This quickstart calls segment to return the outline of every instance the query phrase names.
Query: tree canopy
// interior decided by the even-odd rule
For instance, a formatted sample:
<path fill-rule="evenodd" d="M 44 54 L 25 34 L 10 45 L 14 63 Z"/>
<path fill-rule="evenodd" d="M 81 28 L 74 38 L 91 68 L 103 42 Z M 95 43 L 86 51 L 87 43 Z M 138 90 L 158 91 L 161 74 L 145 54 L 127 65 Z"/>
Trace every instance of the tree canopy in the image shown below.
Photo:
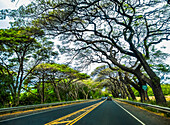
<path fill-rule="evenodd" d="M 0 32 L 0 44 L 1 48 L 0 53 L 0 66 L 4 69 L 4 73 L 2 74 L 6 73 L 9 76 L 11 80 L 10 82 L 6 82 L 7 85 L 8 83 L 8 88 L 10 91 L 12 95 L 12 100 L 15 106 L 19 104 L 19 99 L 23 84 L 26 79 L 36 66 L 37 65 L 43 61 L 48 60 L 48 62 L 51 57 L 52 56 L 57 55 L 57 52 L 53 51 L 53 43 L 46 40 L 43 36 L 44 35 L 43 31 L 36 28 L 31 27 L 27 27 L 25 28 L 21 27 L 21 28 L 1 29 Z M 37 39 L 39 38 L 37 37 L 42 37 L 41 41 Z"/>
<path fill-rule="evenodd" d="M 79 88 L 84 88 L 82 92 L 86 97 L 88 91 L 91 86 L 83 84 L 83 82 L 79 82 L 80 86 L 78 87 L 78 81 L 90 77 L 71 68 L 66 65 L 62 65 L 52 62 L 51 57 L 56 57 L 57 53 L 53 51 L 53 42 L 48 41 L 44 36 L 56 38 L 60 41 L 62 41 L 62 44 L 56 46 L 62 55 L 73 58 L 67 61 L 71 62 L 75 59 L 75 65 L 79 65 L 83 67 L 87 66 L 92 63 L 105 63 L 108 67 L 103 66 L 96 69 L 92 74 L 100 74 L 100 79 L 106 79 L 109 77 L 111 84 L 116 85 L 120 87 L 127 86 L 121 89 L 125 94 L 129 87 L 126 83 L 128 82 L 139 91 L 142 96 L 142 85 L 149 85 L 152 89 L 157 102 L 157 103 L 165 105 L 166 101 L 161 88 L 160 76 L 159 75 L 169 71 L 169 65 L 165 64 L 162 60 L 166 59 L 169 55 L 156 49 L 156 46 L 160 43 L 170 40 L 169 13 L 170 6 L 166 0 L 93 0 L 34 0 L 27 6 L 22 6 L 12 14 L 10 10 L 9 15 L 15 16 L 15 23 L 13 24 L 11 29 L 0 30 L 0 47 L 2 48 L 0 51 L 2 56 L 0 64 L 6 71 L 13 81 L 13 86 L 16 85 L 20 88 L 22 87 L 22 83 L 30 74 L 35 75 L 36 73 L 37 86 L 37 90 L 42 97 L 42 104 L 44 101 L 44 88 L 48 82 L 51 82 L 59 100 L 61 100 L 60 95 L 62 88 L 65 88 L 67 94 L 75 99 L 78 98 Z M 28 68 L 25 64 L 32 61 L 35 63 Z M 8 10 L 3 10 L 4 13 L 8 13 Z M 16 76 L 17 80 L 14 79 Z"/>
<path fill-rule="evenodd" d="M 72 56 L 73 54 L 78 55 L 77 58 L 81 61 L 78 63 L 83 63 L 83 64 L 92 62 L 107 63 L 111 69 L 113 64 L 125 71 L 133 74 L 137 77 L 141 84 L 149 84 L 153 90 L 157 101 L 157 103 L 165 103 L 165 99 L 161 90 L 160 83 L 160 79 L 150 66 L 148 60 L 150 60 L 151 50 L 155 45 L 165 40 L 169 40 L 170 31 L 169 26 L 169 6 L 166 1 L 156 0 L 143 1 L 139 0 L 111 0 L 107 1 L 103 0 L 94 0 L 90 1 L 82 0 L 79 1 L 75 0 L 47 1 L 37 0 L 26 7 L 25 13 L 32 17 L 34 26 L 38 27 L 42 29 L 49 35 L 60 36 L 60 39 L 63 43 L 62 47 L 58 47 L 62 50 L 65 50 L 66 53 Z M 68 49 L 71 42 L 73 44 L 73 48 Z M 63 47 L 65 49 L 61 49 Z"/>

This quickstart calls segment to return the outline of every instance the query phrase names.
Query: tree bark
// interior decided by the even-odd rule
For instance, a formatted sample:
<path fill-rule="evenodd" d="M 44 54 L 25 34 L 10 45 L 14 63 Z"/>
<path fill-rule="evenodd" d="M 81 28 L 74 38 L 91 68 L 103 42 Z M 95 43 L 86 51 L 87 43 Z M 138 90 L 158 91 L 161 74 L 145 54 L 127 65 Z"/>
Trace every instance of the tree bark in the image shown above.
<path fill-rule="evenodd" d="M 122 74 L 119 70 L 118 74 L 119 72 L 120 81 L 121 81 L 125 84 L 130 95 L 132 99 L 132 100 L 136 100 L 136 98 L 133 91 L 130 86 L 128 82 L 125 80 L 127 76 L 127 74 L 125 74 L 125 78 L 123 80 Z"/>
<path fill-rule="evenodd" d="M 136 100 L 136 98 L 133 91 L 130 86 L 129 84 L 126 84 L 128 90 L 132 98 L 132 100 Z"/>
<path fill-rule="evenodd" d="M 136 47 L 132 46 L 132 51 L 136 54 L 137 58 L 141 63 L 141 64 L 149 76 L 152 82 L 148 84 L 151 86 L 151 87 L 155 96 L 155 97 L 157 104 L 160 104 L 165 105 L 166 103 L 166 101 L 161 88 L 160 83 L 160 79 L 150 67 L 140 52 L 136 49 L 134 48 Z M 142 77 L 141 75 L 140 77 Z"/>
<path fill-rule="evenodd" d="M 162 105 L 166 104 L 166 101 L 164 96 L 162 92 L 162 90 L 160 84 L 160 78 L 158 77 L 157 76 L 149 66 L 148 64 L 140 52 L 138 50 L 137 51 L 133 45 L 130 45 L 132 49 L 131 50 L 136 54 L 136 58 L 141 62 L 141 64 L 144 68 L 150 78 L 147 78 L 151 81 L 153 82 L 148 83 L 151 87 L 154 93 L 154 94 L 157 104 L 164 104 Z M 120 64 L 112 57 L 107 57 L 112 63 L 116 65 L 123 70 L 130 73 L 134 74 L 139 80 L 139 81 L 143 81 L 144 80 L 143 77 L 144 76 L 140 71 L 139 69 L 135 70 L 134 70 L 130 68 L 128 68 Z M 109 67 L 112 69 L 113 69 L 110 65 Z"/>
<path fill-rule="evenodd" d="M 123 92 L 124 92 L 125 97 L 125 99 L 127 95 L 128 99 L 130 99 L 130 97 L 129 93 L 128 93 L 124 83 L 121 83 Z"/>
<path fill-rule="evenodd" d="M 44 78 L 44 74 L 43 72 L 42 83 L 42 103 L 44 103 L 44 95 L 45 97 L 44 92 L 44 88 L 45 80 L 44 82 L 45 76 Z"/>
<path fill-rule="evenodd" d="M 156 103 L 162 105 L 166 105 L 166 100 L 164 96 L 162 91 L 161 86 L 160 84 L 153 84 L 151 87 L 153 91 L 156 101 Z M 164 97 L 164 98 L 163 99 L 163 97 Z"/>
<path fill-rule="evenodd" d="M 55 89 L 56 94 L 59 101 L 61 101 L 61 99 L 58 87 L 54 82 L 53 85 Z"/>

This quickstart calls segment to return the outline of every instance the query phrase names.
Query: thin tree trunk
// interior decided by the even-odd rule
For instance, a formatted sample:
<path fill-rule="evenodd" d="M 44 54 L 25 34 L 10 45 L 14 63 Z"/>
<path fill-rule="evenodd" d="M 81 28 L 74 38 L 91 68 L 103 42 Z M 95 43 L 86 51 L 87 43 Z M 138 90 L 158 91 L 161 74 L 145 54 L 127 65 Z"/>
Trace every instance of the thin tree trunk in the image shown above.
<path fill-rule="evenodd" d="M 86 94 L 86 101 L 88 98 L 88 94 Z"/>
<path fill-rule="evenodd" d="M 44 74 L 43 72 L 42 83 L 42 103 L 44 103 L 44 95 L 45 97 L 44 92 L 44 88 L 45 80 L 44 82 L 45 76 L 44 78 Z"/>
<path fill-rule="evenodd" d="M 115 83 L 113 83 L 114 87 L 113 91 L 114 91 L 115 94 L 114 94 L 118 99 L 119 95 L 119 94 L 117 86 Z"/>
<path fill-rule="evenodd" d="M 59 101 L 61 101 L 61 99 L 58 87 L 54 82 L 53 85 L 55 89 L 56 94 Z"/>
<path fill-rule="evenodd" d="M 134 93 L 129 84 L 126 84 L 128 90 L 132 98 L 132 100 L 136 100 L 135 94 Z"/>

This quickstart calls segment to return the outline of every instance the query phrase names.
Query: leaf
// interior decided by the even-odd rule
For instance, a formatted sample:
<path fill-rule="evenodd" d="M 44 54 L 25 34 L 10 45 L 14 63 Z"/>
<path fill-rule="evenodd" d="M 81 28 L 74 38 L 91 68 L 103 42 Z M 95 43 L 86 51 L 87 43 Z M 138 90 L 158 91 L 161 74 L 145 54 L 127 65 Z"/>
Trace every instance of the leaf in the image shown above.
<path fill-rule="evenodd" d="M 142 16 L 144 15 L 139 15 L 135 17 L 139 19 L 144 17 Z"/>

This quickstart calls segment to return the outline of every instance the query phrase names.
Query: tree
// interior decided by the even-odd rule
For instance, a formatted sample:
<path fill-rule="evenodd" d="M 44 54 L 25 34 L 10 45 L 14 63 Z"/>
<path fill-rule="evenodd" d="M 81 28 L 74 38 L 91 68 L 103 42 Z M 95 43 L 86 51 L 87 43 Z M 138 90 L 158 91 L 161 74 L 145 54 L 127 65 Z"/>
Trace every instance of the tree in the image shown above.
<path fill-rule="evenodd" d="M 2 107 L 6 105 L 9 105 L 10 107 L 10 100 L 11 102 L 9 90 L 8 87 L 8 85 L 4 83 L 6 83 L 10 84 L 10 81 L 12 81 L 8 75 L 5 70 L 1 65 L 0 68 L 0 99 L 1 97 L 0 104 L 0 108 L 2 105 Z"/>
<path fill-rule="evenodd" d="M 109 66 L 104 65 L 99 67 L 98 67 L 90 74 L 94 77 L 95 76 L 97 76 L 96 80 L 101 80 L 99 81 L 104 80 L 101 83 L 105 86 L 109 87 L 109 89 L 112 93 L 113 97 L 119 97 L 119 95 L 120 93 L 122 98 L 126 98 L 128 96 L 129 100 L 131 97 L 134 101 L 135 99 L 135 97 L 133 91 L 132 91 L 130 86 L 129 83 L 124 81 L 122 75 L 123 71 L 122 71 L 118 68 L 113 68 L 115 69 L 114 71 L 109 68 L 107 67 Z"/>
<path fill-rule="evenodd" d="M 75 0 L 65 0 L 53 2 L 48 1 L 44 2 L 38 0 L 28 6 L 25 13 L 30 13 L 36 17 L 33 22 L 35 26 L 40 27 L 46 31 L 48 31 L 48 34 L 55 36 L 60 36 L 61 40 L 67 45 L 72 41 L 76 48 L 70 48 L 75 51 L 75 55 L 81 55 L 78 57 L 83 63 L 83 59 L 89 59 L 88 63 L 91 62 L 102 62 L 106 63 L 112 67 L 113 64 L 125 71 L 133 74 L 137 77 L 141 84 L 149 84 L 153 90 L 157 103 L 162 104 L 166 102 L 160 86 L 160 78 L 156 74 L 151 68 L 148 63 L 150 52 L 151 47 L 165 40 L 169 40 L 169 27 L 167 22 L 169 22 L 168 11 L 169 5 L 164 1 L 159 0 L 155 1 L 151 0 L 147 1 L 129 0 L 108 0 L 110 1 L 100 0 L 89 1 L 83 0 L 79 1 Z M 128 56 L 125 61 L 120 61 L 120 56 Z M 150 7 L 156 8 L 154 10 L 150 9 Z M 145 71 L 141 72 L 141 67 Z M 69 50 L 69 54 L 73 54 Z"/>
<path fill-rule="evenodd" d="M 51 84 L 53 87 L 57 96 L 57 99 L 60 101 L 62 101 L 61 94 L 61 90 L 64 91 L 65 95 L 68 96 L 65 94 L 69 94 L 69 96 L 71 96 L 76 100 L 78 96 L 79 88 L 78 83 L 76 83 L 80 80 L 86 79 L 90 77 L 88 75 L 84 73 L 80 73 L 76 70 L 73 69 L 68 66 L 63 64 L 49 63 L 44 63 L 37 65 L 33 72 L 32 75 L 35 80 L 32 80 L 35 81 L 36 79 L 37 83 L 36 81 L 37 88 L 41 97 L 41 103 L 44 103 L 45 99 L 44 101 L 45 94 L 44 96 L 44 87 L 46 83 L 46 86 Z"/>
<path fill-rule="evenodd" d="M 26 79 L 33 70 L 39 63 L 48 59 L 49 61 L 50 56 L 56 55 L 58 53 L 53 52 L 53 44 L 52 42 L 48 42 L 47 39 L 40 39 L 43 41 L 39 41 L 41 40 L 37 38 L 39 37 L 43 38 L 41 37 L 44 35 L 43 31 L 37 28 L 30 27 L 26 27 L 26 28 L 21 27 L 21 28 L 1 29 L 0 32 L 0 48 L 1 46 L 0 55 L 0 66 L 3 67 L 10 78 L 12 80 L 10 84 L 8 83 L 7 83 L 12 96 L 14 106 L 19 104 L 19 100 L 20 94 L 22 90 L 23 84 Z M 34 39 L 36 38 L 39 40 Z M 45 44 L 42 43 L 44 42 Z"/>
<path fill-rule="evenodd" d="M 91 93 L 93 94 L 90 96 L 94 96 L 95 92 L 99 91 L 100 88 L 98 87 L 99 85 L 100 84 L 91 79 L 87 79 L 85 80 L 79 81 L 78 83 L 79 89 L 83 94 L 85 99 L 88 99 Z"/>

